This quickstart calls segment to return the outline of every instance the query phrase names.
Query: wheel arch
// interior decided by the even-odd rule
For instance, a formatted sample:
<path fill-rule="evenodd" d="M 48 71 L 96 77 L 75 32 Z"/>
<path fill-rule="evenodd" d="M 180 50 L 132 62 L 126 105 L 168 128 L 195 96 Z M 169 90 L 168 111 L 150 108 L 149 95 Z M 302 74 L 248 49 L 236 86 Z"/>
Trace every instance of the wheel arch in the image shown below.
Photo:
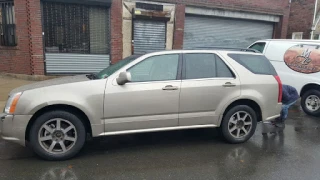
<path fill-rule="evenodd" d="M 300 97 L 302 97 L 304 93 L 306 93 L 308 90 L 315 89 L 319 91 L 320 91 L 320 85 L 315 83 L 309 83 L 305 85 L 304 85 L 301 90 L 300 93 Z"/>
<path fill-rule="evenodd" d="M 246 105 L 252 108 L 256 113 L 258 122 L 262 121 L 262 113 L 261 108 L 259 104 L 253 100 L 249 99 L 238 99 L 234 101 L 227 106 L 223 112 L 223 113 L 221 117 L 220 124 L 223 118 L 230 109 L 238 105 Z"/>
<path fill-rule="evenodd" d="M 29 139 L 29 136 L 30 130 L 32 126 L 38 117 L 47 112 L 49 112 L 55 110 L 60 110 L 69 112 L 74 114 L 80 118 L 84 125 L 87 133 L 90 136 L 92 136 L 92 129 L 90 121 L 87 115 L 80 109 L 76 107 L 71 105 L 59 104 L 55 104 L 53 105 L 49 105 L 42 108 L 36 111 L 28 123 L 25 134 L 25 139 L 28 143 Z"/>

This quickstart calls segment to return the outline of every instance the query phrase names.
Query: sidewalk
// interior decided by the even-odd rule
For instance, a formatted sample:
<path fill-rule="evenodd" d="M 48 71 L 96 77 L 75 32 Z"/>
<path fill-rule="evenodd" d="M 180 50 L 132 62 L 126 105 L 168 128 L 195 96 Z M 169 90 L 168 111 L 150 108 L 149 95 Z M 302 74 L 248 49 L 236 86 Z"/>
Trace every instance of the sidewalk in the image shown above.
<path fill-rule="evenodd" d="M 0 111 L 2 112 L 3 109 L 7 100 L 9 92 L 13 89 L 20 86 L 28 84 L 33 82 L 35 81 L 30 81 L 17 79 L 3 76 L 0 76 Z"/>

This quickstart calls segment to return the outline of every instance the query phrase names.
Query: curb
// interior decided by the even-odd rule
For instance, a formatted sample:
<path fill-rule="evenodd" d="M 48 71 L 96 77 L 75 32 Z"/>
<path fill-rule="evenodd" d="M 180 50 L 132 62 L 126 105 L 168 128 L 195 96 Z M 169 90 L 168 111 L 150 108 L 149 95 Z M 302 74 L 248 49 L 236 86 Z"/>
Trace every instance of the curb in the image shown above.
<path fill-rule="evenodd" d="M 57 78 L 62 77 L 64 76 L 53 76 L 37 75 L 30 75 L 20 74 L 6 73 L 0 72 L 0 76 L 5 77 L 13 78 L 22 80 L 33 81 L 41 81 Z"/>

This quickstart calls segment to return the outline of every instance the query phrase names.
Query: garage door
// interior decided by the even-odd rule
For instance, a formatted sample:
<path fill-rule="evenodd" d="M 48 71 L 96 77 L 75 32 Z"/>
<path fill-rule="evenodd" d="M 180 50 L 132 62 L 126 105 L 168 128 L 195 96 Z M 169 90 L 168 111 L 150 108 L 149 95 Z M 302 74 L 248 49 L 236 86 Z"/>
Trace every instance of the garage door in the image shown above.
<path fill-rule="evenodd" d="M 186 17 L 185 24 L 184 41 L 183 45 L 184 49 L 187 49 L 199 47 L 210 47 L 214 46 L 223 47 L 238 47 L 245 48 L 255 41 L 261 39 L 265 39 L 272 38 L 273 32 L 273 23 L 269 22 L 235 19 L 216 17 L 192 16 L 188 15 Z"/>
<path fill-rule="evenodd" d="M 166 23 L 162 21 L 142 20 L 134 20 L 134 54 L 138 54 L 152 52 L 161 50 L 165 50 L 166 40 Z"/>

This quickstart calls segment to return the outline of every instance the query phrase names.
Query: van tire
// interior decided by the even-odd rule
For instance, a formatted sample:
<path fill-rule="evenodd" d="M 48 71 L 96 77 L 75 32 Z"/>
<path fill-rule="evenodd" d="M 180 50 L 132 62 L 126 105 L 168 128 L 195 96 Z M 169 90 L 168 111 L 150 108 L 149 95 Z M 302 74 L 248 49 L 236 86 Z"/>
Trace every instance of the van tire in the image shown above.
<path fill-rule="evenodd" d="M 255 132 L 257 124 L 257 116 L 254 110 L 250 107 L 246 105 L 237 105 L 229 110 L 224 116 L 223 119 L 220 129 L 220 131 L 224 139 L 229 143 L 234 144 L 243 143 L 250 139 L 253 135 Z M 237 125 L 229 124 L 232 120 L 232 118 L 236 118 L 237 121 L 236 114 L 240 112 L 240 118 L 244 119 L 245 114 L 248 114 L 251 119 L 251 127 L 250 129 L 246 129 L 248 133 L 246 133 L 242 130 L 240 130 L 240 133 L 244 136 L 236 137 L 239 130 L 237 129 L 233 131 L 232 132 L 232 128 Z M 246 122 L 249 120 L 248 117 L 242 121 Z M 248 128 L 247 124 L 244 128 Z M 241 127 L 241 122 L 240 125 Z M 238 128 L 241 129 L 243 128 Z"/>
<path fill-rule="evenodd" d="M 320 100 L 320 91 L 318 90 L 312 89 L 307 91 L 302 95 L 301 102 L 301 106 L 304 112 L 309 115 L 319 117 L 320 115 L 320 101 L 318 106 L 319 108 L 317 110 L 313 111 L 310 110 L 310 106 L 308 109 L 307 103 L 308 99 L 312 96 L 317 97 L 318 100 Z"/>

